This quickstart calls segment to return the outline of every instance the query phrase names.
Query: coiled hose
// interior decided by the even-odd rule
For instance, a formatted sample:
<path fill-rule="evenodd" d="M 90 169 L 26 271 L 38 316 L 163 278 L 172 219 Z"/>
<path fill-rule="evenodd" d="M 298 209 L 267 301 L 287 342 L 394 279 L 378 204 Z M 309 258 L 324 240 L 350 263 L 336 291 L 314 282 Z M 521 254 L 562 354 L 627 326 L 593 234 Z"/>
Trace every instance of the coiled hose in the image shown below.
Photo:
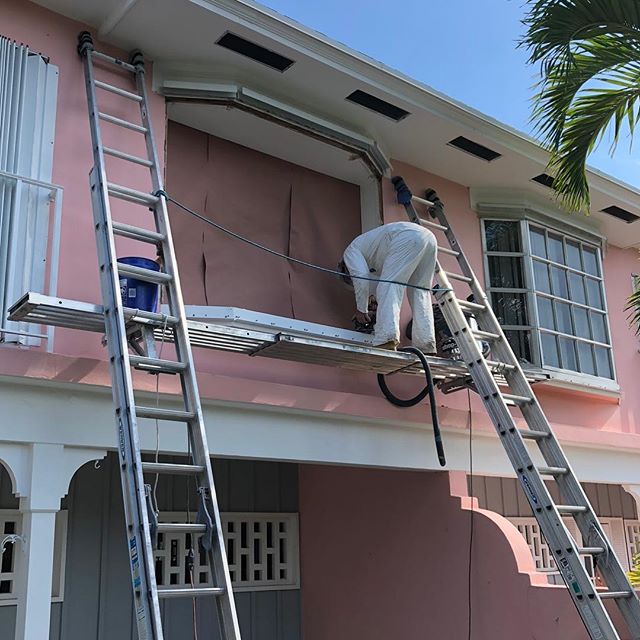
<path fill-rule="evenodd" d="M 378 374 L 377 378 L 379 386 L 385 397 L 389 402 L 396 406 L 405 408 L 414 406 L 420 403 L 428 394 L 429 398 L 434 435 L 435 444 L 439 462 L 441 466 L 446 466 L 446 461 L 442 439 L 439 425 L 433 380 L 428 362 L 423 352 L 414 347 L 401 347 L 399 351 L 411 353 L 417 356 L 423 367 L 427 383 L 424 389 L 411 399 L 401 399 L 394 395 L 390 390 L 386 382 L 386 378 L 384 374 Z"/>

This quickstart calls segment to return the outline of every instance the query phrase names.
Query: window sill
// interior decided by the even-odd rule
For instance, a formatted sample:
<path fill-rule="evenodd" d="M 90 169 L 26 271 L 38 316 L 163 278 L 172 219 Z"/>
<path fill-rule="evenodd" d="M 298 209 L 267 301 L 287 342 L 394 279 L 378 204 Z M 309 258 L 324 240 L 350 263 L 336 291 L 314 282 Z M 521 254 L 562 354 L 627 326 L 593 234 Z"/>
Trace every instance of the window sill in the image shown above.
<path fill-rule="evenodd" d="M 619 384 L 613 380 L 564 371 L 542 366 L 542 370 L 549 375 L 549 380 L 543 383 L 545 387 L 549 387 L 600 396 L 607 398 L 618 399 L 621 397 L 621 390 Z"/>

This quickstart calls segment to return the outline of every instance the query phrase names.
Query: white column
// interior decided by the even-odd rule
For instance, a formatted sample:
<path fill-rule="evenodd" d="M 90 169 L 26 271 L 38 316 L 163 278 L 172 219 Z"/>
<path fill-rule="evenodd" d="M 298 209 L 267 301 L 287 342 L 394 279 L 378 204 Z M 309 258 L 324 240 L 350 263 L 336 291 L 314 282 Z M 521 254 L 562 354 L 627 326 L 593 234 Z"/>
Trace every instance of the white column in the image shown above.
<path fill-rule="evenodd" d="M 14 492 L 20 497 L 20 510 L 22 514 L 22 535 L 24 541 L 16 546 L 16 558 L 19 577 L 17 581 L 17 606 L 15 640 L 45 640 L 49 638 L 56 516 L 60 508 L 60 501 L 67 493 L 70 482 L 76 470 L 88 461 L 104 457 L 106 451 L 83 448 L 73 448 L 61 445 L 37 444 L 21 445 L 22 452 L 4 452 L 0 445 L 0 456 L 6 461 L 13 457 L 12 479 L 14 483 Z"/>
<path fill-rule="evenodd" d="M 49 638 L 54 547 L 55 520 L 60 502 L 59 498 L 54 508 L 44 510 L 22 509 L 22 535 L 25 541 L 18 549 L 20 578 L 18 582 L 18 604 L 16 618 L 16 640 L 41 640 Z"/>

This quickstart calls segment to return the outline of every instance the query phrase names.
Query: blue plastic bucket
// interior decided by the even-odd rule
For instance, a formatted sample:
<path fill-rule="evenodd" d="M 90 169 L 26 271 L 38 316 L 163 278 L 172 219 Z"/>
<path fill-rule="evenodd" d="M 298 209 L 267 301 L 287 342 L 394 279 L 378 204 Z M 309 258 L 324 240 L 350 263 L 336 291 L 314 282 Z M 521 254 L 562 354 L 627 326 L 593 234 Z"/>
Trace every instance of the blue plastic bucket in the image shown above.
<path fill-rule="evenodd" d="M 132 308 L 152 312 L 156 311 L 158 303 L 159 285 L 147 282 L 131 277 L 121 277 L 119 281 L 120 285 L 122 301 L 124 307 Z M 147 258 L 139 257 L 124 257 L 117 259 L 119 263 L 143 268 L 155 271 L 160 271 L 160 265 L 155 261 Z"/>

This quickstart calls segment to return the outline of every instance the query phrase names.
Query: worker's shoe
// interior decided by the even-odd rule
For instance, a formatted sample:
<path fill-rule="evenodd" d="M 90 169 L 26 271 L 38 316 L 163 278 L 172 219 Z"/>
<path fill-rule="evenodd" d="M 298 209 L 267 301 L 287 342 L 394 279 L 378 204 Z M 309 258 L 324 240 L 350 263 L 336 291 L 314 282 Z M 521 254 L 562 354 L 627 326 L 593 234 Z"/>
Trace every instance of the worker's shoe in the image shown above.
<path fill-rule="evenodd" d="M 373 345 L 376 347 L 375 348 L 395 351 L 399 345 L 400 344 L 398 340 L 393 339 L 382 344 L 378 345 Z"/>
<path fill-rule="evenodd" d="M 433 356 L 437 355 L 437 349 L 435 341 L 431 342 L 429 342 L 422 346 L 416 348 L 419 348 L 425 355 L 429 356 Z"/>

